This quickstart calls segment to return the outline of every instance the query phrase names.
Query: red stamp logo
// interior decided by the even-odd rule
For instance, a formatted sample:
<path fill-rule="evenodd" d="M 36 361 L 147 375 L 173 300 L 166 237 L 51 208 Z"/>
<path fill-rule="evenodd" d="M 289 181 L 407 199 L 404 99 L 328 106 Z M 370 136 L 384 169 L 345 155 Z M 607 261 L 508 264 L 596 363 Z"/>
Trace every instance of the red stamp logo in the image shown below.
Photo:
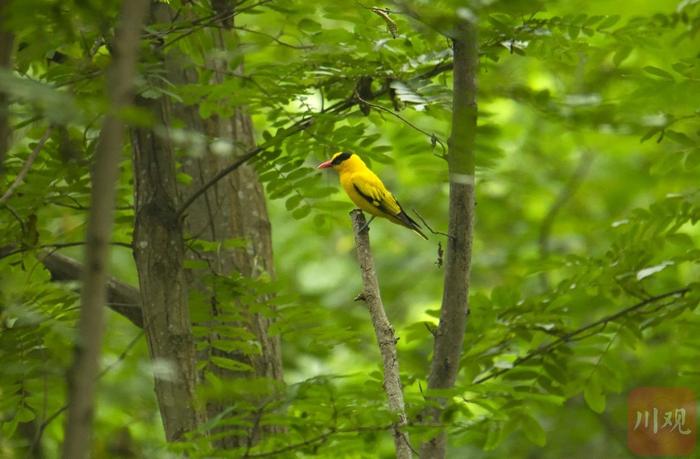
<path fill-rule="evenodd" d="M 641 456 L 686 456 L 692 453 L 696 444 L 696 398 L 692 390 L 685 388 L 642 387 L 634 390 L 628 396 L 628 408 L 627 437 L 629 449 L 634 453 Z"/>

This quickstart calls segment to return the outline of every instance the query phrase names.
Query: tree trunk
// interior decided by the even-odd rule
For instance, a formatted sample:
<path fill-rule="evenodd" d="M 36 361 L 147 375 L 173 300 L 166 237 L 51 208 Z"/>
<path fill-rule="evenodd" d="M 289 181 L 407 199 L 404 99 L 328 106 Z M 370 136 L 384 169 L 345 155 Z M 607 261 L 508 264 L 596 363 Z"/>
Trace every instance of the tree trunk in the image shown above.
<path fill-rule="evenodd" d="M 242 165 L 210 188 L 189 206 L 185 214 L 185 223 L 188 234 L 203 240 L 221 242 L 232 239 L 242 239 L 247 243 L 245 248 L 225 249 L 199 254 L 189 253 L 189 257 L 207 259 L 208 268 L 194 271 L 190 286 L 203 289 L 200 279 L 207 276 L 228 276 L 234 272 L 253 279 L 263 275 L 274 276 L 271 231 L 263 189 L 252 166 Z M 222 304 L 213 288 L 209 289 L 210 322 L 214 327 L 222 325 L 240 327 L 252 333 L 259 347 L 260 353 L 234 352 L 209 347 L 209 355 L 199 356 L 208 362 L 207 369 L 221 379 L 242 378 L 255 378 L 260 385 L 262 377 L 270 383 L 270 395 L 276 390 L 276 382 L 282 382 L 282 367 L 279 337 L 267 334 L 271 322 L 265 315 L 251 311 L 251 305 L 238 300 L 235 304 Z M 242 107 L 237 107 L 232 119 L 214 116 L 206 120 L 200 119 L 197 109 L 181 107 L 180 112 L 188 128 L 203 133 L 210 139 L 218 139 L 229 143 L 235 152 L 246 152 L 254 146 L 254 137 L 251 119 Z M 237 157 L 220 157 L 208 151 L 203 158 L 188 157 L 183 162 L 183 171 L 192 177 L 193 181 L 184 193 L 190 194 L 200 188 Z M 254 427 L 245 435 L 235 433 L 225 434 L 226 428 L 216 429 L 219 438 L 216 443 L 220 448 L 232 448 L 256 442 L 261 434 L 278 431 L 272 426 L 260 428 L 254 423 Z M 224 35 L 232 25 L 231 6 L 225 2 L 218 2 L 213 4 L 221 18 L 220 29 L 213 31 L 215 44 L 221 49 L 226 49 Z M 230 417 L 240 416 L 239 412 L 230 410 L 239 400 L 231 396 L 209 402 L 207 407 L 210 418 L 228 410 Z M 252 367 L 252 371 L 234 371 L 212 364 L 211 357 L 230 359 Z M 181 69 L 169 68 L 171 81 L 190 82 L 197 81 Z M 224 63 L 214 62 L 213 84 L 222 84 L 225 78 Z M 230 315 L 232 308 L 241 321 L 221 320 L 221 316 Z M 221 336 L 213 328 L 208 336 L 209 341 L 220 340 Z M 246 401 L 262 406 L 269 397 L 263 397 L 263 401 L 251 399 Z M 268 302 L 270 297 L 260 297 L 259 302 Z M 242 73 L 242 66 L 235 70 Z"/>
<path fill-rule="evenodd" d="M 195 348 L 190 319 L 187 283 L 184 270 L 184 246 L 182 225 L 176 214 L 178 201 L 177 196 L 174 150 L 168 139 L 159 138 L 151 129 L 139 128 L 132 131 L 133 162 L 135 186 L 135 211 L 134 252 L 139 279 L 144 327 L 154 368 L 156 394 L 167 440 L 172 441 L 180 439 L 183 434 L 194 429 L 203 419 L 195 402 L 196 370 Z M 148 104 L 162 124 L 168 127 L 170 118 L 167 103 L 149 101 Z"/>
<path fill-rule="evenodd" d="M 207 297 L 207 321 L 196 325 L 211 327 L 207 337 L 210 342 L 220 338 L 215 331 L 215 327 L 232 326 L 245 328 L 255 337 L 260 349 L 260 354 L 226 352 L 212 348 L 198 355 L 197 360 L 207 362 L 206 368 L 220 378 L 268 378 L 274 391 L 274 382 L 283 380 L 279 339 L 268 335 L 269 319 L 260 314 L 250 312 L 250 304 L 227 304 L 218 298 L 216 290 L 208 287 L 206 279 L 220 277 L 222 284 L 234 272 L 253 279 L 263 274 L 274 275 L 270 227 L 263 191 L 253 167 L 245 165 L 228 175 L 194 201 L 180 218 L 173 214 L 178 188 L 181 195 L 189 195 L 227 166 L 231 160 L 208 152 L 202 157 L 182 156 L 182 171 L 193 178 L 189 186 L 175 184 L 174 170 L 175 158 L 167 135 L 157 135 L 151 130 L 140 130 L 133 140 L 135 153 L 145 149 L 166 152 L 149 162 L 168 168 L 167 192 L 167 211 L 158 213 L 167 215 L 173 229 L 168 236 L 177 246 L 177 251 L 171 250 L 172 259 L 166 263 L 166 269 L 172 269 L 169 285 L 171 295 L 175 295 L 173 285 L 180 291 L 181 301 L 186 305 L 186 290 L 198 290 Z M 186 107 L 162 98 L 152 105 L 159 106 L 156 118 L 159 125 L 168 128 L 177 119 L 191 132 L 203 134 L 208 139 L 221 139 L 246 149 L 255 143 L 250 119 L 240 107 L 232 119 L 214 118 L 204 120 L 199 116 L 198 107 Z M 189 67 L 187 57 L 168 47 L 167 52 L 160 56 L 168 79 L 175 84 L 198 82 L 198 75 Z M 216 251 L 184 251 L 183 234 L 190 238 L 222 242 L 239 237 L 247 241 L 247 248 L 231 249 L 222 247 Z M 275 431 L 273 427 L 246 434 L 221 435 L 224 429 L 217 429 L 217 447 L 230 448 L 245 444 L 266 431 Z M 210 418 L 226 410 L 233 416 L 240 414 L 230 409 L 239 401 L 229 396 L 224 400 L 209 401 L 206 412 Z M 211 363 L 211 357 L 222 357 L 241 362 L 253 368 L 250 372 L 236 372 L 217 367 Z M 156 23 L 167 24 L 172 22 L 173 12 L 167 4 L 153 3 L 153 18 Z M 206 261 L 209 267 L 188 270 L 186 276 L 181 266 L 186 258 Z M 243 318 L 241 322 L 225 321 L 218 317 L 228 309 L 230 317 L 231 307 Z M 150 322 L 145 308 L 148 297 L 142 280 L 142 300 L 146 324 Z M 149 161 L 135 159 L 135 171 L 148 166 Z M 149 179 L 137 179 L 137 185 L 145 180 L 149 182 L 164 174 L 155 170 Z M 223 72 L 216 71 L 214 84 L 223 81 Z M 223 38 L 219 34 L 216 43 L 223 48 Z M 146 190 L 138 185 L 137 196 Z M 146 222 L 142 220 L 140 231 L 145 231 Z M 195 357 L 188 349 L 194 367 Z M 137 252 L 139 240 L 135 241 Z M 154 220 L 148 224 L 159 224 Z"/>
<path fill-rule="evenodd" d="M 94 411 L 94 396 L 101 352 L 104 310 L 107 297 L 107 267 L 109 260 L 109 242 L 112 231 L 116 189 L 122 150 L 124 123 L 116 113 L 131 103 L 141 28 L 146 11 L 147 0 L 125 0 L 122 7 L 118 29 L 115 35 L 115 55 L 110 66 L 109 87 L 110 112 L 104 121 L 95 155 L 95 161 L 92 179 L 90 212 L 88 217 L 86 237 L 87 242 L 81 296 L 80 316 L 73 363 L 69 372 L 68 385 L 68 411 L 63 454 L 63 458 L 78 459 L 88 456 L 92 434 L 92 422 Z"/>
<path fill-rule="evenodd" d="M 449 144 L 448 163 L 450 182 L 449 221 L 448 230 L 449 238 L 446 252 L 444 286 L 439 326 L 435 336 L 433 357 L 428 382 L 428 389 L 443 389 L 453 387 L 458 373 L 468 311 L 469 276 L 471 263 L 474 203 L 474 151 L 477 115 L 476 94 L 476 81 L 478 58 L 476 26 L 473 22 L 461 21 L 456 28 L 457 35 L 453 40 L 454 59 L 452 132 Z M 444 458 L 446 453 L 446 433 L 442 431 L 421 446 L 421 458 Z M 429 421 L 439 424 L 444 400 L 434 399 L 435 405 L 427 412 Z"/>

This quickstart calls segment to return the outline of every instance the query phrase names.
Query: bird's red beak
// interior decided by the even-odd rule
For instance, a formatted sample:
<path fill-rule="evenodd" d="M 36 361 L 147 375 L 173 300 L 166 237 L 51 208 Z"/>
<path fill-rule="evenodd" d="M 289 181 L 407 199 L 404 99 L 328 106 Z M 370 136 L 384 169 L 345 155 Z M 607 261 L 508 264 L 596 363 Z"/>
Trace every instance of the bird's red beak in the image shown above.
<path fill-rule="evenodd" d="M 328 160 L 324 162 L 323 162 L 316 167 L 319 169 L 323 169 L 332 167 L 332 160 Z"/>

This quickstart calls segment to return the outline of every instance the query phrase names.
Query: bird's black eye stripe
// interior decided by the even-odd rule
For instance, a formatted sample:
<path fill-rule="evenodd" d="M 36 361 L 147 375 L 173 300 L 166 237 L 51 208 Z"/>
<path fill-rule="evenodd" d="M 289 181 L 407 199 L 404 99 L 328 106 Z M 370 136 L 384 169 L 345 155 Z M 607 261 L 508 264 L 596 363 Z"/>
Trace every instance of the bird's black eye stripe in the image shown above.
<path fill-rule="evenodd" d="M 352 154 L 353 153 L 347 152 L 343 152 L 332 160 L 332 165 L 338 165 L 349 158 Z"/>

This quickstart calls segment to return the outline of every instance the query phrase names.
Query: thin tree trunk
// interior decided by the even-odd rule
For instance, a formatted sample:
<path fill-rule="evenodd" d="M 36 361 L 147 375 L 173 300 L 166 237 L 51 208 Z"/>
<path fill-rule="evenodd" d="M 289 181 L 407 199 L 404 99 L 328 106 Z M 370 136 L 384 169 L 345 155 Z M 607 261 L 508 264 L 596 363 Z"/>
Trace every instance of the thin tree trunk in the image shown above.
<path fill-rule="evenodd" d="M 8 0 L 0 0 L 0 69 L 6 70 L 11 69 L 12 53 L 14 41 L 14 35 L 7 28 L 5 23 L 6 14 L 10 1 Z M 7 94 L 0 92 L 0 173 L 2 173 L 5 158 L 10 146 L 11 134 L 9 119 L 9 100 Z"/>
<path fill-rule="evenodd" d="M 453 387 L 458 373 L 468 311 L 469 277 L 471 261 L 474 202 L 474 151 L 477 115 L 476 94 L 476 84 L 478 57 L 476 24 L 461 20 L 457 26 L 453 46 L 454 55 L 452 132 L 449 144 L 448 163 L 450 182 L 448 241 L 446 253 L 444 286 L 439 326 L 435 335 L 434 349 L 428 381 L 428 389 L 443 389 Z M 421 459 L 444 458 L 446 453 L 446 434 L 444 430 L 421 446 Z M 428 410 L 428 420 L 439 424 L 444 400 L 437 399 L 434 406 Z"/>
<path fill-rule="evenodd" d="M 119 25 L 115 38 L 116 53 L 110 69 L 109 93 L 111 113 L 106 116 L 100 135 L 92 177 L 91 206 L 87 226 L 86 258 L 81 295 L 81 307 L 74 361 L 69 373 L 67 422 L 63 452 L 63 458 L 78 459 L 88 456 L 92 434 L 92 422 L 94 410 L 94 397 L 102 340 L 104 306 L 106 302 L 107 266 L 109 259 L 109 243 L 113 222 L 116 188 L 123 141 L 124 122 L 117 116 L 119 110 L 131 103 L 140 33 L 147 6 L 146 0 L 125 0 L 122 6 Z"/>
<path fill-rule="evenodd" d="M 389 410 L 396 418 L 393 425 L 393 434 L 397 459 L 409 459 L 413 456 L 408 435 L 403 429 L 407 423 L 402 386 L 400 378 L 399 364 L 396 346 L 397 340 L 392 326 L 388 319 L 381 299 L 380 292 L 369 241 L 369 233 L 366 229 L 359 231 L 366 226 L 366 221 L 361 210 L 353 210 L 351 214 L 358 260 L 361 269 L 363 284 L 363 291 L 357 299 L 365 302 L 368 308 L 375 333 L 383 364 L 383 385 L 388 401 Z"/>

